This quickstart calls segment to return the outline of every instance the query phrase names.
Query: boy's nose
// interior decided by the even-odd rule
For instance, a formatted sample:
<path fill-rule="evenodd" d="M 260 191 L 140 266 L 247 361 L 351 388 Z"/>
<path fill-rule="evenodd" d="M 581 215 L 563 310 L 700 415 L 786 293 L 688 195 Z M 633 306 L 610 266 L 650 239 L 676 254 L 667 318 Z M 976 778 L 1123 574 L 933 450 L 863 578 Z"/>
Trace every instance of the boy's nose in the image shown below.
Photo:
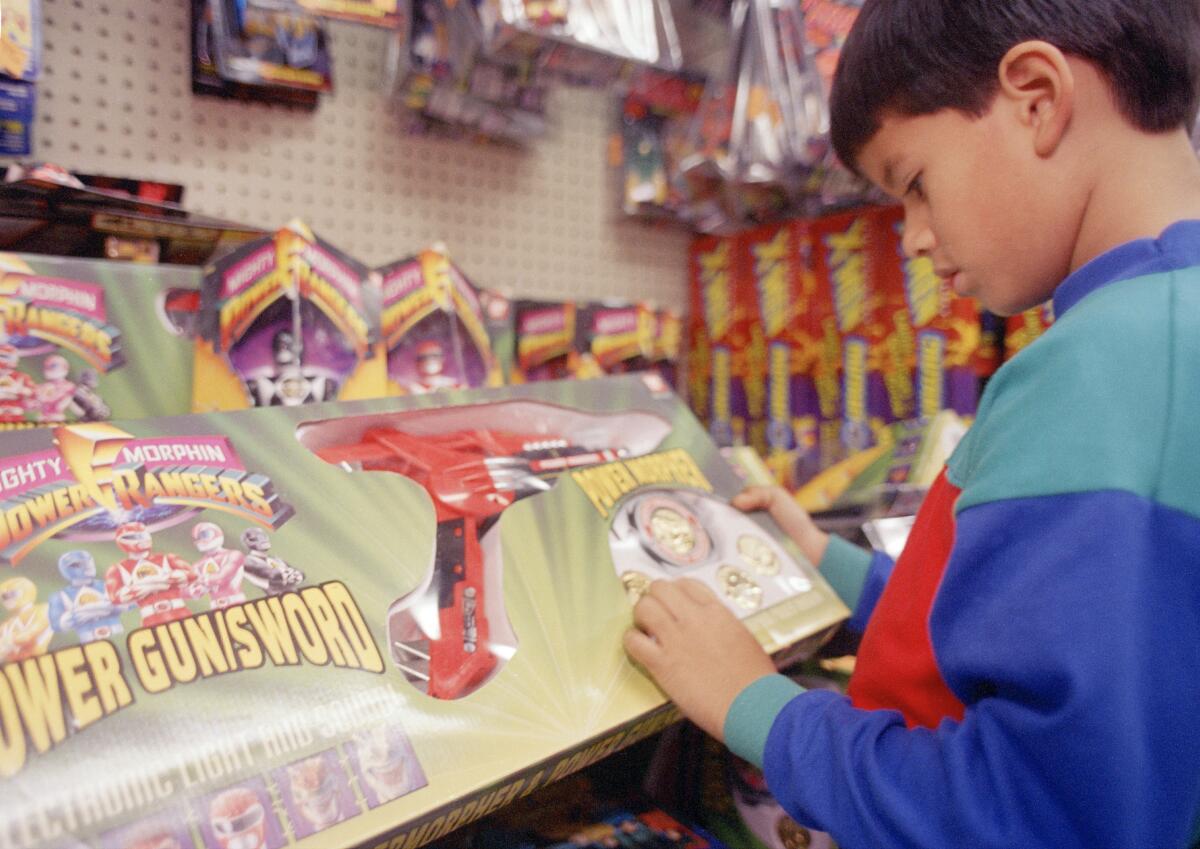
<path fill-rule="evenodd" d="M 936 245 L 936 240 L 931 229 L 925 222 L 916 220 L 911 216 L 906 219 L 902 239 L 902 247 L 907 257 L 916 258 L 930 254 Z"/>

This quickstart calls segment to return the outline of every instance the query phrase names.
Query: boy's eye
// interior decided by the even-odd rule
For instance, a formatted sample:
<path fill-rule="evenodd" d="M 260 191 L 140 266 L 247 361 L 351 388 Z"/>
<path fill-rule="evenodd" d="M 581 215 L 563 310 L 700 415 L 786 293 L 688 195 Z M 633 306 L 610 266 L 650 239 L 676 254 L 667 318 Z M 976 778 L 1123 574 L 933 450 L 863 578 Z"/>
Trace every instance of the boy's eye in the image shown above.
<path fill-rule="evenodd" d="M 922 179 L 922 175 L 919 174 L 912 179 L 906 190 L 906 194 L 916 197 L 918 199 L 924 199 L 925 196 Z"/>

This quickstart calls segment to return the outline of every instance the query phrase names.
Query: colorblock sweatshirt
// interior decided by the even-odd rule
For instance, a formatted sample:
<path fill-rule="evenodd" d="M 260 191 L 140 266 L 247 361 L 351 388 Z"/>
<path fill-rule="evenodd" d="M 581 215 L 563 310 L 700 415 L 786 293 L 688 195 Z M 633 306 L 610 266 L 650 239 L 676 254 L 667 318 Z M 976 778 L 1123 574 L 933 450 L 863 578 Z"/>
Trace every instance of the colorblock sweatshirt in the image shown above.
<path fill-rule="evenodd" d="M 769 787 L 785 809 L 801 822 L 830 832 L 844 849 L 947 847 L 1171 849 L 1200 843 L 1200 220 L 1173 224 L 1160 237 L 1123 244 L 1074 272 L 1054 293 L 1054 327 L 995 374 L 981 401 L 976 421 L 928 495 L 897 563 L 834 540 L 821 566 L 855 611 L 851 625 L 866 626 L 848 696 L 801 689 L 782 676 L 764 677 L 741 692 L 725 720 L 725 740 L 736 753 L 763 766 Z"/>

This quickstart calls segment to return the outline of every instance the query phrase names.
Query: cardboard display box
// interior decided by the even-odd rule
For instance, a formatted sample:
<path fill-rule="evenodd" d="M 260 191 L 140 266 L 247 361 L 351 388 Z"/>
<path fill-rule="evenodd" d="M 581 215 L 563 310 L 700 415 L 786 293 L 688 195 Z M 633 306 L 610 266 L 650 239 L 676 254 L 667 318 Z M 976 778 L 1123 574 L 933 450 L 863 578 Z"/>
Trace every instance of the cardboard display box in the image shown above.
<path fill-rule="evenodd" d="M 727 504 L 741 484 L 693 417 L 657 380 L 628 376 L 587 383 L 557 383 L 305 407 L 283 407 L 121 423 L 87 423 L 1 434 L 0 621 L 0 848 L 55 846 L 124 847 L 160 834 L 194 849 L 423 845 L 674 721 L 675 713 L 621 649 L 621 637 L 631 620 L 629 599 L 648 577 L 688 575 L 710 583 L 771 651 L 811 652 L 849 611 L 764 515 L 743 516 Z"/>
<path fill-rule="evenodd" d="M 74 421 L 178 415 L 190 410 L 192 344 L 189 324 L 200 281 L 199 269 L 0 253 L 0 311 L 4 322 L 0 339 L 0 428 L 9 429 L 55 425 Z"/>

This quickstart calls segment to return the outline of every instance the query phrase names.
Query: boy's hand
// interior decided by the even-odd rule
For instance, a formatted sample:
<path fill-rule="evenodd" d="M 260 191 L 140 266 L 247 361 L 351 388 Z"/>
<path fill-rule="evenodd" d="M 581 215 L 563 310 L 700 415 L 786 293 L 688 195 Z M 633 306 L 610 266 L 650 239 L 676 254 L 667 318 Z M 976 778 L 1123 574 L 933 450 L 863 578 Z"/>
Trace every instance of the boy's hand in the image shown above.
<path fill-rule="evenodd" d="M 829 542 L 829 535 L 819 529 L 805 510 L 783 489 L 777 486 L 750 486 L 732 499 L 733 506 L 745 512 L 765 509 L 797 545 L 814 566 L 818 566 L 823 558 Z"/>
<path fill-rule="evenodd" d="M 772 661 L 747 629 L 720 601 L 706 585 L 690 578 L 672 581 L 656 581 L 634 609 L 635 628 L 625 632 L 624 645 L 630 656 L 644 667 L 685 715 L 713 737 L 723 741 L 723 727 L 727 712 L 737 695 L 749 684 L 776 671 Z"/>

